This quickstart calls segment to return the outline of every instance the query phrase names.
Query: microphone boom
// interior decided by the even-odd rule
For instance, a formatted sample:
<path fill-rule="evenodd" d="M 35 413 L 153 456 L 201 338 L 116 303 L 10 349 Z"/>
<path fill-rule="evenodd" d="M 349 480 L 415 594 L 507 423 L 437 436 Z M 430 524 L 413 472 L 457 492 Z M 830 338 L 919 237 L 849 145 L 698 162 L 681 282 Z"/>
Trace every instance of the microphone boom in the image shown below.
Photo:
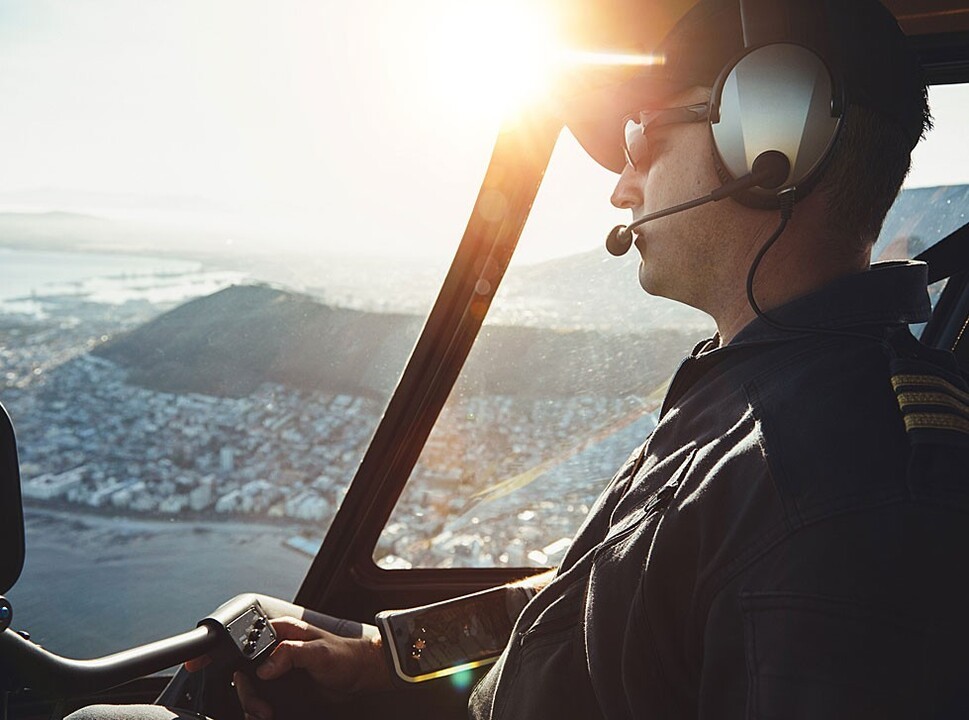
<path fill-rule="evenodd" d="M 753 164 L 754 171 L 740 178 L 724 184 L 707 195 L 645 216 L 627 226 L 619 225 L 613 228 L 608 235 L 606 241 L 607 252 L 615 256 L 622 256 L 632 247 L 634 229 L 648 222 L 682 212 L 712 202 L 720 200 L 758 185 L 771 188 L 780 186 L 790 171 L 790 163 L 784 154 L 776 151 L 768 151 L 760 155 Z"/>

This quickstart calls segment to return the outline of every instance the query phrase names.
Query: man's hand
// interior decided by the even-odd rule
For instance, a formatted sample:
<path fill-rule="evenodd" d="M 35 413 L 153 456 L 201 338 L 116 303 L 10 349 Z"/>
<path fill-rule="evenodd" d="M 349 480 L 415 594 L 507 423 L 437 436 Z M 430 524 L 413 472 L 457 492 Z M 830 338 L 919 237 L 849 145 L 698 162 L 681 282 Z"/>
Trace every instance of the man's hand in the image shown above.
<path fill-rule="evenodd" d="M 324 692 L 342 695 L 392 688 L 391 672 L 385 659 L 379 635 L 349 638 L 339 636 L 292 617 L 283 617 L 270 621 L 280 641 L 268 659 L 257 666 L 256 676 L 264 680 L 272 680 L 282 677 L 294 669 L 303 669 Z M 242 707 L 247 717 L 256 720 L 269 720 L 273 714 L 271 706 L 257 694 L 253 684 L 244 674 L 236 672 L 233 678 Z"/>

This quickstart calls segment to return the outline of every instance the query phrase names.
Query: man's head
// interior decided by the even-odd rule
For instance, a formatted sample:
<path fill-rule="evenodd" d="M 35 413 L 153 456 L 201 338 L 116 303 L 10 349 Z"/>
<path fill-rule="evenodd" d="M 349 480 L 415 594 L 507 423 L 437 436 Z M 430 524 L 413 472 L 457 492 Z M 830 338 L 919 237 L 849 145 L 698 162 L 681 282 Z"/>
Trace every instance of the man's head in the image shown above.
<path fill-rule="evenodd" d="M 663 101 L 670 94 L 696 86 L 713 87 L 723 71 L 749 48 L 745 41 L 745 27 L 749 43 L 788 42 L 815 49 L 845 86 L 849 103 L 866 107 L 900 125 L 912 149 L 923 133 L 925 114 L 922 75 L 918 60 L 891 13 L 876 0 L 615 0 L 625 8 L 630 26 L 641 27 L 645 43 L 639 48 L 644 54 L 661 60 L 617 84 L 609 85 L 572 101 L 563 111 L 573 133 L 599 163 L 617 173 L 622 170 L 623 158 L 613 139 L 606 138 L 628 114 Z M 766 22 L 754 22 L 762 15 Z"/>
<path fill-rule="evenodd" d="M 835 84 L 832 96 L 841 125 L 819 171 L 807 182 L 813 214 L 821 219 L 811 229 L 818 237 L 818 253 L 832 251 L 822 243 L 845 245 L 834 252 L 868 252 L 907 171 L 910 152 L 929 124 L 920 67 L 893 17 L 875 0 L 701 0 L 685 11 L 657 48 L 643 48 L 665 57 L 666 61 L 616 89 L 598 94 L 599 114 L 593 123 L 578 118 L 569 123 L 581 143 L 600 164 L 623 174 L 613 200 L 638 216 L 706 194 L 726 179 L 720 136 L 713 139 L 709 125 L 672 125 L 650 130 L 653 167 L 630 172 L 622 155 L 620 127 L 623 117 L 640 111 L 679 105 L 707 96 L 748 45 L 785 41 L 812 48 L 834 72 Z M 698 232 L 710 243 L 730 229 L 749 234 L 770 224 L 760 211 L 729 202 L 699 209 L 644 227 L 638 246 L 643 252 L 646 239 L 653 238 L 657 247 L 645 250 L 644 261 L 683 254 L 697 269 L 718 259 L 702 257 Z M 644 267 L 644 287 L 691 303 L 662 284 L 681 280 L 662 277 L 665 269 Z M 772 97 L 762 98 L 750 126 L 772 127 L 784 113 L 771 111 Z M 758 137 L 739 138 L 741 157 Z M 764 76 L 772 80 L 770 65 Z"/>

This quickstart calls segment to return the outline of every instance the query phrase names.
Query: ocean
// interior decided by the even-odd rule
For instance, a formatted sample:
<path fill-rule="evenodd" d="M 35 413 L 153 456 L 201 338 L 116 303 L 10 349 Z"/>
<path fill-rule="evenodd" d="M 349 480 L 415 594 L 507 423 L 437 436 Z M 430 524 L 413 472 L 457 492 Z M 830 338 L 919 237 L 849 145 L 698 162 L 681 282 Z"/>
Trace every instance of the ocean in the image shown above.
<path fill-rule="evenodd" d="M 312 558 L 285 545 L 295 532 L 284 527 L 240 522 L 186 522 L 99 516 L 70 511 L 25 508 L 27 558 L 21 578 L 7 595 L 14 607 L 14 628 L 30 632 L 32 639 L 54 652 L 73 658 L 93 658 L 189 630 L 221 603 L 239 593 L 253 591 L 292 600 L 309 566 Z"/>
<path fill-rule="evenodd" d="M 0 247 L 0 312 L 44 316 L 42 298 L 70 296 L 83 301 L 111 304 L 142 300 L 154 304 L 170 304 L 209 294 L 246 277 L 240 273 L 207 269 L 197 261 L 115 254 L 32 251 Z"/>

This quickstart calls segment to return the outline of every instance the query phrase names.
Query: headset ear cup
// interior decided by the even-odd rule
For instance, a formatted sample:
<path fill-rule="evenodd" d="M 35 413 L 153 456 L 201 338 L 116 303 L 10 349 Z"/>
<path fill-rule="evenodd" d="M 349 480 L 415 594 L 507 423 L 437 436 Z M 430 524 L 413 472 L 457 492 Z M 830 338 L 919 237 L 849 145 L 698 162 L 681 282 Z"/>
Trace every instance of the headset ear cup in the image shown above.
<path fill-rule="evenodd" d="M 813 50 L 791 43 L 773 43 L 749 49 L 725 68 L 715 86 L 711 106 L 710 124 L 718 174 L 724 182 L 750 174 L 753 161 L 764 152 L 775 151 L 784 154 L 791 163 L 791 174 L 779 188 L 753 188 L 734 197 L 743 204 L 758 209 L 779 208 L 778 194 L 796 187 L 796 197 L 803 197 L 815 186 L 835 144 L 842 123 L 840 87 L 821 58 Z"/>

